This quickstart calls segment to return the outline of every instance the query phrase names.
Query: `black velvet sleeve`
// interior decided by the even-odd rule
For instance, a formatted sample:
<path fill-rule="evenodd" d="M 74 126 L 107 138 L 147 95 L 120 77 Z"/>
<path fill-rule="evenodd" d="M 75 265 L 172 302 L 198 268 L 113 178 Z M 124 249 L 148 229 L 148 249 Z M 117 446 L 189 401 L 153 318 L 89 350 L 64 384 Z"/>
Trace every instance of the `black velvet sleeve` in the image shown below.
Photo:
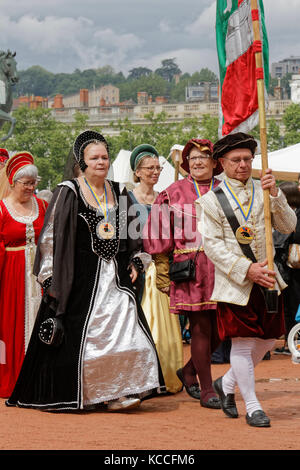
<path fill-rule="evenodd" d="M 47 210 L 43 228 L 38 243 L 34 267 L 34 273 L 37 277 L 40 268 L 41 256 L 40 242 L 44 231 L 47 226 L 51 214 L 54 209 L 53 252 L 53 269 L 51 285 L 51 296 L 55 298 L 57 302 L 57 315 L 64 314 L 74 278 L 74 259 L 76 235 L 78 205 L 77 194 L 67 185 L 59 185 L 54 192 L 53 196 Z"/>

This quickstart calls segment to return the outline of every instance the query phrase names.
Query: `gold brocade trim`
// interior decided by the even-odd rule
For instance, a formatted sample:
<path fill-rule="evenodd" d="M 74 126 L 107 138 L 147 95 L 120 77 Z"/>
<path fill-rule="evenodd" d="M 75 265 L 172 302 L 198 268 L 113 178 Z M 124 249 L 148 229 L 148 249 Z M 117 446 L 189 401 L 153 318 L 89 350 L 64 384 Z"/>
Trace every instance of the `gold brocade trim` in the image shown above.
<path fill-rule="evenodd" d="M 217 303 L 214 301 L 208 301 L 204 302 L 190 304 L 188 303 L 176 303 L 176 306 L 172 307 L 169 308 L 171 309 L 177 309 L 177 307 L 182 306 L 199 306 L 208 304 L 210 305 L 214 305 Z"/>
<path fill-rule="evenodd" d="M 184 254 L 193 252 L 197 252 L 198 251 L 203 252 L 204 250 L 205 249 L 201 246 L 200 248 L 196 247 L 187 249 L 177 249 L 172 252 L 175 254 Z"/>
<path fill-rule="evenodd" d="M 25 244 L 24 246 L 14 247 L 5 247 L 5 251 L 18 251 L 25 250 L 26 246 Z"/>

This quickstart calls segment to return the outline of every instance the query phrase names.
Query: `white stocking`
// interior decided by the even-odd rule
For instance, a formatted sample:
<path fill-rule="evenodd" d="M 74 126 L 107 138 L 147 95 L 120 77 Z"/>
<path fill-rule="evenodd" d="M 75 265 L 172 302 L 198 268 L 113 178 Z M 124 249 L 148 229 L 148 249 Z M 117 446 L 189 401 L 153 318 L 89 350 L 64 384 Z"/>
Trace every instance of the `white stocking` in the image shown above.
<path fill-rule="evenodd" d="M 255 389 L 255 383 L 254 368 L 262 359 L 266 353 L 272 349 L 275 343 L 275 339 L 247 338 L 242 338 L 233 338 L 231 347 L 230 360 L 231 367 L 227 373 L 223 376 L 222 383 L 222 387 L 225 394 L 231 393 L 235 393 L 235 388 L 237 384 L 245 403 L 247 413 L 250 415 L 255 411 L 262 408 L 256 396 Z"/>

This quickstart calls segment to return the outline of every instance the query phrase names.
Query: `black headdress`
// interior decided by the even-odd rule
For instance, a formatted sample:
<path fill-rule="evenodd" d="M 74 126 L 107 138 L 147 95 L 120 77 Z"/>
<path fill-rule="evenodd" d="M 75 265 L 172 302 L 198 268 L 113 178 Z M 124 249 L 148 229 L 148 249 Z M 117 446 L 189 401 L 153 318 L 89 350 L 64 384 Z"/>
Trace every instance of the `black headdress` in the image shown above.
<path fill-rule="evenodd" d="M 107 150 L 109 155 L 109 150 L 107 142 L 105 138 L 99 133 L 95 131 L 90 130 L 86 130 L 77 136 L 73 147 L 73 151 L 75 158 L 79 165 L 81 170 L 84 172 L 87 166 L 84 160 L 84 148 L 91 143 L 103 143 Z"/>

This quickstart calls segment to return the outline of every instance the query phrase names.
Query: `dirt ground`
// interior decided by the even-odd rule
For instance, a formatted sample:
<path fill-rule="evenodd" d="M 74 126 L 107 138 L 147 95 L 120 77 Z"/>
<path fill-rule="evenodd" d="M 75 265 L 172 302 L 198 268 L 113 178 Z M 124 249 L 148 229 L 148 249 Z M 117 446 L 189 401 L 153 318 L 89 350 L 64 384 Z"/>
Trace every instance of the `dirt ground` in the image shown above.
<path fill-rule="evenodd" d="M 0 399 L 0 451 L 17 450 L 153 450 L 299 450 L 300 420 L 300 365 L 293 364 L 290 356 L 276 355 L 272 353 L 271 359 L 262 361 L 256 368 L 256 385 L 258 397 L 264 409 L 271 419 L 271 428 L 252 428 L 245 423 L 245 407 L 238 392 L 236 396 L 240 417 L 236 419 L 227 418 L 221 410 L 212 410 L 201 407 L 198 401 L 189 397 L 185 391 L 175 395 L 165 396 L 144 401 L 139 409 L 121 413 L 96 412 L 64 413 L 52 413 L 16 408 L 6 408 L 4 399 Z M 212 372 L 214 380 L 228 369 L 228 364 L 212 365 Z M 184 350 L 185 358 L 189 357 L 189 346 L 185 345 Z"/>

